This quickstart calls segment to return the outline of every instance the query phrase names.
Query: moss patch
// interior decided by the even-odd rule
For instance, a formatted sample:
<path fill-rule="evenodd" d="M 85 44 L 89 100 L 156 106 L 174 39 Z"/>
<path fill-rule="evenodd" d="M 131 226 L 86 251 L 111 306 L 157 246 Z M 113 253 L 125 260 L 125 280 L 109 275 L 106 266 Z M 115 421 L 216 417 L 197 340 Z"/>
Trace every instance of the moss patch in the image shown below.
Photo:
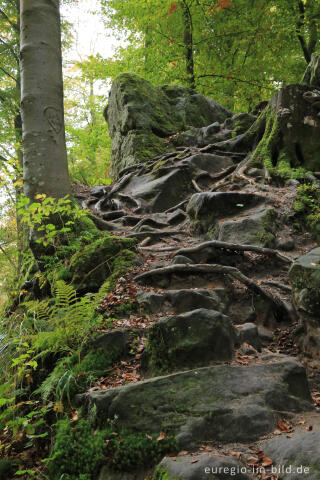
<path fill-rule="evenodd" d="M 110 285 L 114 284 L 116 278 L 125 273 L 128 267 L 130 257 L 131 265 L 135 254 L 127 249 L 134 248 L 135 240 L 131 239 L 122 239 L 118 237 L 106 235 L 86 246 L 80 251 L 73 255 L 70 262 L 70 270 L 72 274 L 72 284 L 81 292 L 97 292 L 107 278 L 111 276 L 110 281 Z"/>

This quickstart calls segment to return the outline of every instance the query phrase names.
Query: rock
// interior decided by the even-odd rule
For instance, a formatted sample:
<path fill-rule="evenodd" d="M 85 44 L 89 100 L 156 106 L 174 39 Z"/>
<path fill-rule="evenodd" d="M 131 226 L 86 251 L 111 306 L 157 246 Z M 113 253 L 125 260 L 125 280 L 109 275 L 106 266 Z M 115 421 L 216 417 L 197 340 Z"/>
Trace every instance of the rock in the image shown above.
<path fill-rule="evenodd" d="M 110 188 L 110 187 L 105 186 L 101 185 L 103 186 L 94 186 L 90 188 L 90 195 L 95 197 L 99 198 L 105 195 Z"/>
<path fill-rule="evenodd" d="M 216 155 L 207 153 L 199 153 L 178 162 L 176 166 L 183 165 L 187 165 L 196 169 L 208 172 L 209 173 L 215 174 L 233 165 L 233 161 L 229 157 Z"/>
<path fill-rule="evenodd" d="M 298 188 L 300 184 L 299 180 L 293 179 L 288 179 L 285 183 L 285 185 Z"/>
<path fill-rule="evenodd" d="M 161 176 L 157 177 L 156 173 L 149 173 L 139 176 L 132 177 L 126 186 L 123 188 L 122 193 L 131 197 L 137 201 L 146 212 L 163 212 L 178 204 L 185 199 L 187 194 L 192 191 L 192 182 L 191 184 L 192 175 L 191 171 L 187 168 L 180 169 L 176 168 Z M 119 201 L 122 201 L 121 196 Z"/>
<path fill-rule="evenodd" d="M 163 459 L 156 469 L 153 479 L 158 480 L 224 480 L 228 478 L 231 478 L 235 480 L 250 480 L 251 477 L 246 474 L 247 468 L 237 460 L 231 457 L 214 455 L 202 454 L 201 455 L 193 456 L 187 455 L 182 457 L 166 458 Z"/>
<path fill-rule="evenodd" d="M 177 225 L 185 221 L 187 217 L 186 213 L 182 210 L 181 209 L 177 209 L 172 213 L 168 215 L 167 220 L 170 225 Z"/>
<path fill-rule="evenodd" d="M 115 472 L 114 470 L 110 470 L 107 466 L 104 466 L 101 471 L 98 480 L 145 480 L 151 473 L 150 471 L 128 472 Z"/>
<path fill-rule="evenodd" d="M 179 264 L 193 264 L 194 262 L 189 258 L 185 256 L 181 255 L 176 255 L 171 263 L 172 265 Z"/>
<path fill-rule="evenodd" d="M 212 361 L 218 360 L 224 362 L 232 359 L 237 333 L 229 318 L 222 314 L 213 310 L 207 310 L 202 308 L 184 314 L 179 316 L 174 316 L 163 318 L 155 324 L 150 327 L 147 337 L 147 346 L 144 353 L 144 364 L 147 369 L 157 373 L 173 371 L 179 369 L 185 369 L 205 365 Z"/>
<path fill-rule="evenodd" d="M 272 219 L 276 214 L 275 210 L 271 208 L 266 209 L 264 208 L 260 212 L 250 216 L 242 218 L 240 216 L 239 220 L 221 221 L 217 224 L 217 239 L 225 242 L 260 246 L 273 248 L 275 244 L 275 236 L 272 230 Z"/>
<path fill-rule="evenodd" d="M 274 463 L 273 470 L 274 474 L 278 474 L 282 480 L 300 480 L 305 478 L 309 480 L 319 480 L 320 474 L 320 431 L 312 432 L 295 432 L 293 438 L 288 438 L 285 436 L 278 436 L 265 441 L 262 446 L 265 455 L 271 458 Z"/>
<path fill-rule="evenodd" d="M 311 61 L 308 66 L 305 73 L 303 78 L 302 81 L 303 84 L 317 88 L 320 88 L 320 53 L 313 53 L 311 57 Z"/>
<path fill-rule="evenodd" d="M 197 193 L 192 196 L 187 207 L 187 213 L 193 225 L 193 228 L 200 233 L 206 233 L 213 230 L 217 221 L 217 220 L 239 215 L 258 206 L 263 210 L 265 207 L 266 199 L 262 196 L 249 193 L 231 192 L 216 192 L 214 193 L 207 192 L 203 193 Z"/>
<path fill-rule="evenodd" d="M 171 86 L 156 87 L 146 80 L 134 74 L 124 73 L 115 79 L 112 85 L 108 105 L 105 111 L 112 143 L 111 170 L 115 177 L 121 170 L 136 163 L 148 161 L 169 147 L 163 140 L 171 135 L 186 130 L 189 126 L 198 127 L 203 127 L 217 121 L 222 123 L 231 113 L 212 100 L 206 98 L 190 89 L 173 85 Z"/>
<path fill-rule="evenodd" d="M 241 114 L 237 114 L 232 117 L 232 129 L 235 134 L 238 135 L 245 133 L 253 124 L 256 120 L 256 116 L 252 115 L 248 113 L 239 113 Z"/>
<path fill-rule="evenodd" d="M 297 259 L 289 271 L 289 277 L 293 290 L 294 299 L 297 309 L 303 312 L 306 312 L 319 318 L 318 315 L 320 307 L 320 247 L 318 247 Z"/>
<path fill-rule="evenodd" d="M 294 250 L 295 246 L 294 240 L 291 238 L 284 238 L 282 239 L 277 239 L 275 245 L 276 249 L 278 249 L 284 251 L 290 251 Z"/>
<path fill-rule="evenodd" d="M 255 324 L 251 323 L 245 323 L 239 331 L 239 335 L 241 343 L 247 343 L 255 348 L 256 350 L 261 351 L 261 346 L 262 348 L 261 341 L 259 335 L 257 326 Z"/>
<path fill-rule="evenodd" d="M 175 313 L 183 313 L 200 308 L 216 310 L 223 312 L 225 311 L 227 302 L 226 293 L 223 289 L 211 289 L 213 290 L 200 289 L 194 290 L 182 289 L 180 290 L 167 290 L 160 294 L 143 290 L 138 292 L 137 297 L 137 301 L 144 306 L 145 309 L 151 313 L 156 313 L 163 312 L 165 308 L 172 308 Z"/>
<path fill-rule="evenodd" d="M 302 366 L 291 358 L 271 363 L 265 363 L 249 366 L 218 365 L 154 378 L 112 389 L 91 392 L 86 396 L 77 397 L 78 405 L 88 400 L 90 409 L 95 408 L 97 421 L 102 425 L 117 417 L 117 428 L 130 428 L 137 432 L 153 433 L 157 434 L 161 431 L 175 433 L 180 448 L 187 449 L 197 445 L 203 441 L 248 442 L 274 430 L 279 412 L 311 410 L 312 405 L 305 372 Z"/>
<path fill-rule="evenodd" d="M 105 333 L 101 335 L 94 339 L 92 343 L 93 347 L 106 352 L 116 351 L 120 355 L 126 356 L 129 352 L 129 348 L 132 341 L 132 335 L 133 331 L 136 335 L 140 336 L 140 331 L 136 330 L 120 329 Z"/>
<path fill-rule="evenodd" d="M 264 346 L 268 345 L 269 343 L 273 341 L 274 337 L 274 332 L 269 329 L 263 326 L 259 325 L 258 328 L 259 338 L 260 336 L 261 341 Z"/>
<path fill-rule="evenodd" d="M 130 249 L 134 249 L 135 240 L 127 238 L 123 239 L 115 236 L 102 236 L 88 245 L 86 245 L 72 256 L 70 262 L 70 271 L 72 275 L 72 282 L 79 292 L 83 293 L 88 292 L 96 292 L 107 279 L 118 273 L 123 274 L 122 270 L 130 267 L 136 255 Z"/>

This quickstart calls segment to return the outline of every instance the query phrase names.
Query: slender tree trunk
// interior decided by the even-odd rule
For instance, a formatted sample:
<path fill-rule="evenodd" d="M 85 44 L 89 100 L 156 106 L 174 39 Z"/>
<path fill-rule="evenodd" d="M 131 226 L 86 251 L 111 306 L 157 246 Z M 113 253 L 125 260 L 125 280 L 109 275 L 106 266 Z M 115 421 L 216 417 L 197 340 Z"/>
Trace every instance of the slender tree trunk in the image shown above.
<path fill-rule="evenodd" d="M 185 58 L 186 58 L 186 71 L 189 85 L 191 88 L 195 88 L 194 60 L 193 51 L 193 31 L 192 18 L 190 10 L 188 4 L 184 1 L 182 4 L 183 17 L 184 31 Z"/>
<path fill-rule="evenodd" d="M 23 161 L 24 191 L 27 197 L 33 200 L 36 195 L 42 193 L 55 198 L 61 198 L 70 193 L 70 184 L 67 163 L 63 102 L 63 91 L 59 0 L 21 0 L 21 97 L 21 105 L 23 144 Z"/>

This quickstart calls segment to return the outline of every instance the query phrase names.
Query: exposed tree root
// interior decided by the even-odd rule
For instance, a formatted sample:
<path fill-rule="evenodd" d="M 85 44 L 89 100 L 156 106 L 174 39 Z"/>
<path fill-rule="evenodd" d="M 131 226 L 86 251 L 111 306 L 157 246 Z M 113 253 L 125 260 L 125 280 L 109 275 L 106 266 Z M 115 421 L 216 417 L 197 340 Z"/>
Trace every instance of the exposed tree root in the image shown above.
<path fill-rule="evenodd" d="M 276 281 L 270 280 L 264 280 L 263 279 L 262 284 L 275 287 L 286 292 L 291 294 L 292 290 L 293 289 L 289 286 Z"/>
<path fill-rule="evenodd" d="M 183 255 L 188 256 L 188 254 L 194 254 L 199 252 L 205 249 L 222 249 L 234 251 L 249 251 L 258 253 L 270 256 L 274 256 L 285 263 L 290 264 L 292 263 L 292 260 L 288 257 L 273 249 L 267 248 L 251 245 L 246 245 L 236 244 L 213 240 L 215 241 L 208 241 L 200 244 L 194 247 L 186 248 L 181 249 L 177 251 L 176 255 Z"/>
<path fill-rule="evenodd" d="M 293 315 L 293 310 L 291 306 L 288 306 L 286 302 L 279 298 L 274 296 L 270 293 L 262 288 L 255 282 L 246 276 L 237 268 L 228 266 L 224 266 L 217 264 L 197 264 L 193 265 L 178 264 L 151 270 L 135 277 L 135 281 L 143 283 L 154 277 L 171 275 L 176 273 L 189 274 L 193 274 L 197 273 L 202 274 L 211 274 L 209 273 L 226 275 L 239 281 L 255 293 L 270 302 L 274 311 L 278 313 L 283 317 L 284 315 L 292 319 Z"/>

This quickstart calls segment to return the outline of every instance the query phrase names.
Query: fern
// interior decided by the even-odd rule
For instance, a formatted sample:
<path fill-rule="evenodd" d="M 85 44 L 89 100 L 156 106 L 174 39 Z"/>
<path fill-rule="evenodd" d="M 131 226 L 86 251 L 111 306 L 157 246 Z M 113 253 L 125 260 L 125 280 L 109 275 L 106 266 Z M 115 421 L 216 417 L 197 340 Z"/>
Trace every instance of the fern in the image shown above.
<path fill-rule="evenodd" d="M 26 308 L 28 314 L 33 316 L 35 318 L 40 321 L 46 321 L 50 319 L 52 314 L 53 308 L 47 301 L 31 300 L 33 301 L 28 301 L 23 304 Z"/>
<path fill-rule="evenodd" d="M 77 300 L 76 295 L 76 291 L 73 287 L 62 280 L 59 280 L 55 282 L 54 289 L 54 295 L 60 308 L 65 308 L 70 306 L 74 304 Z"/>

